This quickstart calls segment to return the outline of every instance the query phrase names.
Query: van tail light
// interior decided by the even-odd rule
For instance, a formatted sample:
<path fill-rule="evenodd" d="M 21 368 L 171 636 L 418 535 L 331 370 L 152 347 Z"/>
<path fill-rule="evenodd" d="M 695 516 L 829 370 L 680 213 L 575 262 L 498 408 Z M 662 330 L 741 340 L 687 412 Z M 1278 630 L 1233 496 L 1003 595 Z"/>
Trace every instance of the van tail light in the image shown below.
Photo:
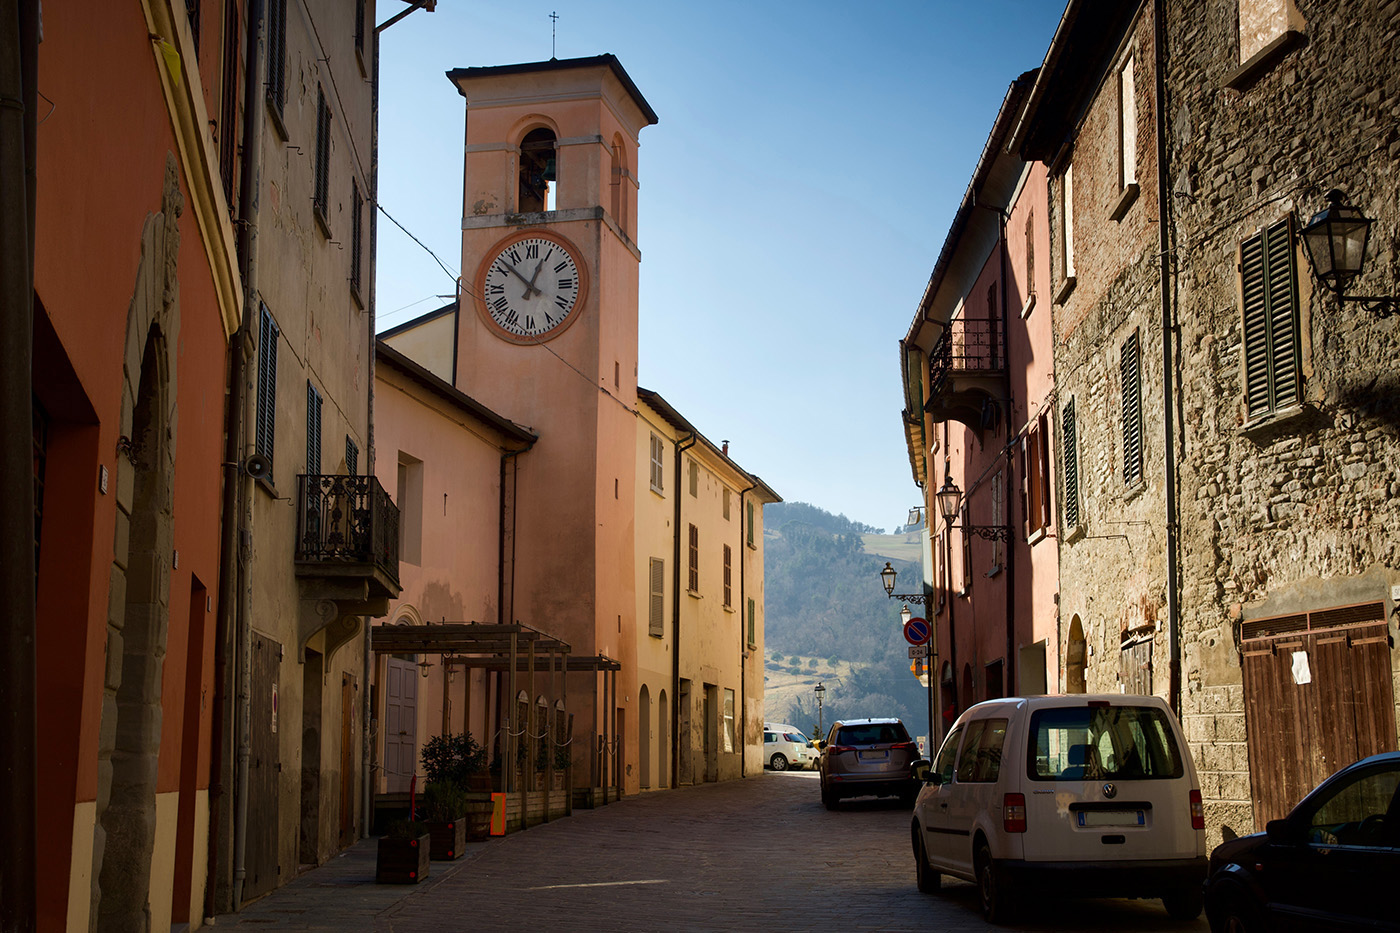
<path fill-rule="evenodd" d="M 1004 795 L 1003 811 L 1004 831 L 1008 833 L 1025 833 L 1027 829 L 1026 808 L 1025 795 L 1018 793 L 1008 793 Z"/>
<path fill-rule="evenodd" d="M 1191 790 L 1189 796 L 1189 801 L 1191 817 L 1191 825 L 1194 830 L 1205 830 L 1205 822 L 1203 810 L 1202 793 L 1198 790 Z"/>

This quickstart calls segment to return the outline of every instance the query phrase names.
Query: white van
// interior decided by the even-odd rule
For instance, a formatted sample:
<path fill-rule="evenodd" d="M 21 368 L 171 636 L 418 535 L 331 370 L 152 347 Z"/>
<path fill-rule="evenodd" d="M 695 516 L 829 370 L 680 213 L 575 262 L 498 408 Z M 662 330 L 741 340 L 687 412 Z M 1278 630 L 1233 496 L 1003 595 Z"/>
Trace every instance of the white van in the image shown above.
<path fill-rule="evenodd" d="M 1201 913 L 1206 861 L 1204 821 L 1199 781 L 1179 724 L 1164 701 L 1153 696 L 1081 695 L 994 699 L 972 706 L 957 719 L 932 764 L 919 763 L 914 772 L 925 781 L 915 804 L 911 833 L 919 890 L 937 891 L 942 873 L 977 883 L 985 919 L 999 923 L 1015 913 L 1017 899 L 1031 891 L 1090 897 L 1160 897 L 1173 919 L 1192 920 Z"/>
<path fill-rule="evenodd" d="M 794 768 L 814 767 L 815 758 L 808 739 L 802 732 L 792 725 L 779 723 L 766 723 L 764 729 L 764 765 L 775 771 L 782 771 Z"/>

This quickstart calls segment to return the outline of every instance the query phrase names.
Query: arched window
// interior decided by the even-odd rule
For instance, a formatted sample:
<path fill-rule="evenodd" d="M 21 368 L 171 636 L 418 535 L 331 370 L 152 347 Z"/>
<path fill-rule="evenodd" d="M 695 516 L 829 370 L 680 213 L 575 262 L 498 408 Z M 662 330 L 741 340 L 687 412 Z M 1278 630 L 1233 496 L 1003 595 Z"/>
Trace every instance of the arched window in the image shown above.
<path fill-rule="evenodd" d="M 522 213 L 554 210 L 557 202 L 557 155 L 555 134 L 547 128 L 538 128 L 527 133 L 520 145 L 518 202 L 517 210 Z"/>

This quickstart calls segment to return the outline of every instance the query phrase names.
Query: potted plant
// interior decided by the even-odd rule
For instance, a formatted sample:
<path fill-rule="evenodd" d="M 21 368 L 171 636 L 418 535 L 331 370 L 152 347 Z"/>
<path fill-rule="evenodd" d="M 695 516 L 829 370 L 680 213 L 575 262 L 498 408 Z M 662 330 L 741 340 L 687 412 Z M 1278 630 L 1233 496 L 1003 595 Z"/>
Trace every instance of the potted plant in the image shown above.
<path fill-rule="evenodd" d="M 446 782 L 428 783 L 425 789 L 421 815 L 430 836 L 430 858 L 436 860 L 454 860 L 464 853 L 467 830 L 467 816 L 470 803 L 468 792 L 456 785 Z"/>
<path fill-rule="evenodd" d="M 433 837 L 432 858 L 451 859 L 462 855 L 466 838 L 483 839 L 489 834 L 490 799 L 486 796 L 485 805 L 469 791 L 490 789 L 490 777 L 486 773 L 486 750 L 468 733 L 433 736 L 423 747 L 421 758 L 427 784 L 425 791 L 425 806 Z"/>
<path fill-rule="evenodd" d="M 572 762 L 569 746 L 556 746 L 553 753 L 554 763 L 554 785 L 553 789 L 558 790 L 564 789 L 566 777 Z"/>
<path fill-rule="evenodd" d="M 387 834 L 379 839 L 377 852 L 376 883 L 416 884 L 428 875 L 430 867 L 429 834 L 423 823 L 406 820 L 396 820 L 389 824 Z"/>

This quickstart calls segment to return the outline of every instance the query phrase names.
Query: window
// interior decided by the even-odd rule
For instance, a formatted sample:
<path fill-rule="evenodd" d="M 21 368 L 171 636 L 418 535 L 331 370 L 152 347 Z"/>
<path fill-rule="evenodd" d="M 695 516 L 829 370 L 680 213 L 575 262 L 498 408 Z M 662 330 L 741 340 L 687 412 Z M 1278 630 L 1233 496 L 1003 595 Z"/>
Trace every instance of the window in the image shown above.
<path fill-rule="evenodd" d="M 959 725 L 946 738 L 935 759 L 932 770 L 940 775 L 942 784 L 951 784 L 955 774 L 955 762 L 959 744 L 962 738 L 964 726 Z"/>
<path fill-rule="evenodd" d="M 1122 191 L 1137 182 L 1136 169 L 1137 116 L 1135 98 L 1135 69 L 1133 56 L 1129 54 L 1118 73 L 1119 123 L 1118 129 L 1119 167 L 1119 187 Z"/>
<path fill-rule="evenodd" d="M 1165 712 L 1151 707 L 1121 706 L 1114 705 L 1106 707 L 1073 707 L 1040 709 L 1031 715 L 1030 736 L 1033 753 L 1028 774 L 1032 780 L 1103 780 L 1114 781 L 1177 778 L 1184 773 L 1183 761 Z"/>
<path fill-rule="evenodd" d="M 755 546 L 754 532 L 753 528 L 754 524 L 754 507 L 753 503 L 747 503 L 747 525 L 746 536 L 747 544 L 751 547 Z"/>
<path fill-rule="evenodd" d="M 664 471 L 663 467 L 664 447 L 662 439 L 653 433 L 650 437 L 650 484 L 652 491 L 660 494 L 664 493 Z"/>
<path fill-rule="evenodd" d="M 1033 308 L 1036 296 L 1035 281 L 1035 246 L 1034 223 L 1034 210 L 1027 212 L 1024 232 L 1025 242 L 1025 270 L 1026 296 L 1021 314 L 1026 315 Z"/>
<path fill-rule="evenodd" d="M 732 607 L 732 550 L 730 545 L 726 544 L 723 547 L 723 605 L 727 608 Z"/>
<path fill-rule="evenodd" d="M 1021 442 L 1022 477 L 1021 498 L 1024 518 L 1023 531 L 1027 539 L 1047 529 L 1050 524 L 1050 484 L 1048 427 L 1046 416 L 1042 414 L 1031 424 Z"/>
<path fill-rule="evenodd" d="M 1240 257 L 1244 342 L 1244 388 L 1248 417 L 1254 418 L 1299 404 L 1301 400 L 1301 355 L 1295 260 L 1289 219 L 1284 219 L 1264 229 L 1241 244 Z"/>
<path fill-rule="evenodd" d="M 698 593 L 699 587 L 699 533 L 696 525 L 689 524 L 689 563 L 688 590 L 693 593 Z"/>
<path fill-rule="evenodd" d="M 754 599 L 750 598 L 747 601 L 747 643 L 750 648 L 756 647 L 756 605 Z"/>
<path fill-rule="evenodd" d="M 664 579 L 665 567 L 664 560 L 659 558 L 650 558 L 649 603 L 649 635 L 656 637 L 664 637 Z"/>
<path fill-rule="evenodd" d="M 1135 484 L 1142 481 L 1142 429 L 1140 352 L 1138 331 L 1134 330 L 1122 346 L 1120 360 L 1122 387 L 1123 460 L 1125 484 Z"/>
<path fill-rule="evenodd" d="M 725 521 L 731 520 L 731 490 L 726 487 L 722 493 L 722 514 Z"/>
<path fill-rule="evenodd" d="M 198 57 L 200 38 L 200 4 L 199 0 L 185 0 L 185 6 L 187 17 L 191 31 L 196 55 Z"/>
<path fill-rule="evenodd" d="M 223 65 L 220 92 L 220 111 L 217 133 L 219 145 L 219 167 L 226 204 L 232 213 L 237 189 L 238 155 L 238 119 L 242 86 L 239 80 L 241 27 L 239 22 L 240 12 L 236 3 L 225 3 Z"/>
<path fill-rule="evenodd" d="M 307 386 L 307 448 L 306 471 L 307 475 L 321 475 L 321 434 L 322 396 L 309 380 Z"/>
<path fill-rule="evenodd" d="M 1080 524 L 1077 449 L 1077 425 L 1074 399 L 1071 398 L 1066 404 L 1062 414 L 1063 448 L 1063 474 L 1064 484 L 1063 503 L 1065 523 L 1068 528 L 1074 528 Z"/>
<path fill-rule="evenodd" d="M 689 495 L 693 498 L 698 497 L 698 464 L 693 459 L 688 462 L 689 468 Z"/>
<path fill-rule="evenodd" d="M 362 233 L 364 200 L 359 188 L 357 179 L 352 179 L 352 211 L 351 222 L 352 226 L 350 283 L 353 298 L 360 307 L 365 307 L 362 295 L 362 269 L 363 237 Z"/>
<path fill-rule="evenodd" d="M 547 128 L 538 128 L 527 133 L 520 145 L 518 199 L 517 210 L 522 213 L 553 210 L 557 199 L 556 140 L 555 134 Z"/>
<path fill-rule="evenodd" d="M 270 462 L 274 462 L 276 409 L 277 350 L 280 331 L 267 307 L 264 303 L 261 307 L 258 351 L 258 388 L 255 451 Z"/>
<path fill-rule="evenodd" d="M 1239 60 L 1242 64 L 1268 49 L 1270 45 L 1282 39 L 1290 32 L 1301 31 L 1302 22 L 1296 10 L 1293 0 L 1238 0 Z"/>
<path fill-rule="evenodd" d="M 280 122 L 284 112 L 286 91 L 285 74 L 286 40 L 286 12 L 287 0 L 270 0 L 267 12 L 267 100 Z"/>
<path fill-rule="evenodd" d="M 731 689 L 725 689 L 723 705 L 724 731 L 724 752 L 731 752 L 735 751 L 735 692 Z"/>
<path fill-rule="evenodd" d="M 401 561 L 416 565 L 421 564 L 423 493 L 423 462 L 401 450 L 398 455 L 396 504 L 399 510 L 399 556 Z"/>
<path fill-rule="evenodd" d="M 972 536 L 969 530 L 971 526 L 970 506 L 965 495 L 959 521 L 962 527 L 961 541 L 962 545 L 962 587 L 959 595 L 966 595 L 970 590 L 972 582 Z"/>
<path fill-rule="evenodd" d="M 359 450 L 357 445 L 348 434 L 345 439 L 346 447 L 346 471 L 348 475 L 358 475 L 358 456 Z"/>
<path fill-rule="evenodd" d="M 1008 720 L 1004 719 L 976 720 L 968 724 L 967 740 L 957 767 L 956 778 L 959 783 L 996 783 L 999 773 Z"/>
<path fill-rule="evenodd" d="M 316 146 L 313 205 L 318 219 L 324 227 L 328 228 L 328 191 L 330 144 L 330 122 L 331 116 L 323 90 L 318 88 Z"/>
<path fill-rule="evenodd" d="M 1057 244 L 1060 269 L 1060 284 L 1057 289 L 1055 297 L 1056 302 L 1063 302 L 1072 289 L 1075 281 L 1073 202 L 1073 164 L 1066 166 L 1058 187 L 1058 199 L 1056 216 L 1058 240 Z"/>

